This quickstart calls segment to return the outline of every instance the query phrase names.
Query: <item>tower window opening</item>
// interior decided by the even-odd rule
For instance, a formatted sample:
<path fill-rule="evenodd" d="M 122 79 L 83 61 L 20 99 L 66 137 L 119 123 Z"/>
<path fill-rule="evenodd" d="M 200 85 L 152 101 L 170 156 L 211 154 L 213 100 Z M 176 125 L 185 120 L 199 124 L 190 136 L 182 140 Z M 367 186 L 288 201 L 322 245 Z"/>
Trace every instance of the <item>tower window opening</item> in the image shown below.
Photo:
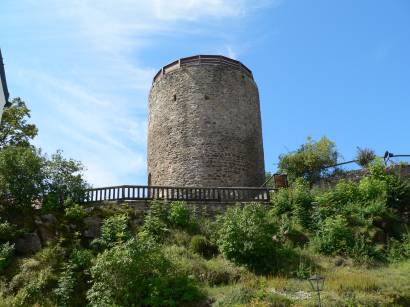
<path fill-rule="evenodd" d="M 175 93 L 173 96 L 173 100 L 176 101 L 177 99 L 177 97 Z"/>

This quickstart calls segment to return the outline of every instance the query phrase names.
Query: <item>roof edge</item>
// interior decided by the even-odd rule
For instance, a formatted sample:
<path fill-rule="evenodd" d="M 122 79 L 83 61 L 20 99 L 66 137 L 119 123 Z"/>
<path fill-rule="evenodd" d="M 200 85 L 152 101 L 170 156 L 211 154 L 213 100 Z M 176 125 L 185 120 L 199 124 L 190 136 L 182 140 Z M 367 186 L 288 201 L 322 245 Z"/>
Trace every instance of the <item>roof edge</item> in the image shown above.
<path fill-rule="evenodd" d="M 5 97 L 6 105 L 9 101 L 9 95 L 6 78 L 5 72 L 3 59 L 1 51 L 1 48 L 0 51 L 0 80 L 2 85 L 4 97 Z"/>

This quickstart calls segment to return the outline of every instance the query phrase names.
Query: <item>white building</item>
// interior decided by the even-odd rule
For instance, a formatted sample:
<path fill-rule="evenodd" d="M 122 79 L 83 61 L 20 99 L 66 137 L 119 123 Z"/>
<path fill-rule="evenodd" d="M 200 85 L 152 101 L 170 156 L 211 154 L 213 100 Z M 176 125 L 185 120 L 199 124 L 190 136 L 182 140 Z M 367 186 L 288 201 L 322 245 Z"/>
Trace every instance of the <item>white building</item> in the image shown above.
<path fill-rule="evenodd" d="M 7 86 L 5 73 L 3 60 L 1 52 L 1 48 L 0 51 L 0 120 L 1 120 L 3 112 L 4 107 L 8 104 L 9 98 L 9 94 Z"/>

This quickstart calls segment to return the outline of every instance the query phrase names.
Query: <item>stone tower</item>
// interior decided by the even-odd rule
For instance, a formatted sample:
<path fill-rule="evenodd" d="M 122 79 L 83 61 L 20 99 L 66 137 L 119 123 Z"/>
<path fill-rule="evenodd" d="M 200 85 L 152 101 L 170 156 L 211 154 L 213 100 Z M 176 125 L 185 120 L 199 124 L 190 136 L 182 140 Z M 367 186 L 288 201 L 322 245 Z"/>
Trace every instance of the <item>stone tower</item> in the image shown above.
<path fill-rule="evenodd" d="M 200 55 L 180 59 L 163 67 L 154 78 L 149 98 L 148 143 L 148 184 L 155 186 L 220 187 L 258 187 L 264 183 L 264 160 L 259 99 L 258 90 L 251 71 L 240 62 L 221 56 Z"/>

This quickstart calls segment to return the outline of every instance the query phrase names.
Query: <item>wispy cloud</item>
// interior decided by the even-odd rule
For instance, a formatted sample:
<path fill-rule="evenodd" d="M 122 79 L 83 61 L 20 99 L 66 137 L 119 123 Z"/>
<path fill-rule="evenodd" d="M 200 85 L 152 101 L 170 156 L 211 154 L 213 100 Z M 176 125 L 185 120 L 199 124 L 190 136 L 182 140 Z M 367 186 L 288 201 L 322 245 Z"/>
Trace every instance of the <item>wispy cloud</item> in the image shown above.
<path fill-rule="evenodd" d="M 11 6 L 21 15 L 12 17 L 27 21 L 31 30 L 27 34 L 23 28 L 19 33 L 32 37 L 39 37 L 39 42 L 31 40 L 32 48 L 41 48 L 43 55 L 66 52 L 65 57 L 69 62 L 64 62 L 64 57 L 58 59 L 58 65 L 49 67 L 33 61 L 27 66 L 11 65 L 16 70 L 13 74 L 18 80 L 19 85 L 30 95 L 27 100 L 35 99 L 42 104 L 32 107 L 40 128 L 38 145 L 48 150 L 63 149 L 66 154 L 84 162 L 88 169 L 86 175 L 93 185 L 103 185 L 127 183 L 145 183 L 146 171 L 146 119 L 148 91 L 156 68 L 145 66 L 140 55 L 147 47 L 157 46 L 161 48 L 160 39 L 169 36 L 180 36 L 190 31 L 201 32 L 211 20 L 217 20 L 223 24 L 226 19 L 238 19 L 261 7 L 278 3 L 278 1 L 236 0 L 155 0 L 151 1 L 135 0 L 64 0 L 53 2 L 42 0 L 25 0 Z M 219 41 L 209 49 L 226 52 L 230 57 L 237 58 L 236 48 L 228 42 Z M 48 44 L 48 50 L 44 50 L 44 43 Z M 11 21 L 7 17 L 4 22 Z"/>

